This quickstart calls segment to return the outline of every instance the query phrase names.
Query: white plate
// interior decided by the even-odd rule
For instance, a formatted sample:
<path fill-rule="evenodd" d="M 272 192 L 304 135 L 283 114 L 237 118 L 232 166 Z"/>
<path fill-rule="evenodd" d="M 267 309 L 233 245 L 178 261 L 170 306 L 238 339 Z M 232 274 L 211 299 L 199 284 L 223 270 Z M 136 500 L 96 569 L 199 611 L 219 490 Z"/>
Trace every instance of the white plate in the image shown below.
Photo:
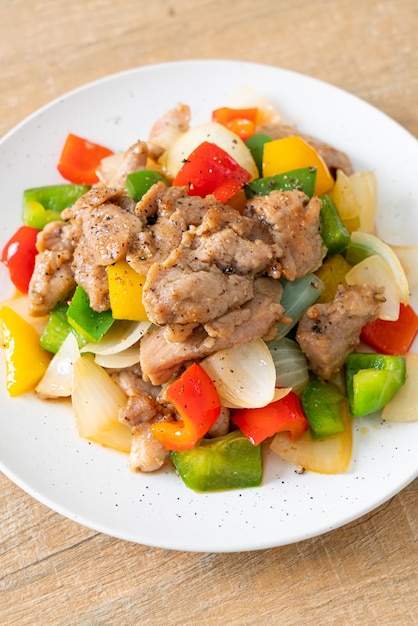
<path fill-rule="evenodd" d="M 29 494 L 61 514 L 88 527 L 119 538 L 148 545 L 181 550 L 221 552 L 252 550 L 292 543 L 330 531 L 365 514 L 397 493 L 418 475 L 418 424 L 384 424 L 377 418 L 355 420 L 354 455 L 350 471 L 343 475 L 296 474 L 293 467 L 271 454 L 266 460 L 263 486 L 254 489 L 199 495 L 186 488 L 172 470 L 150 475 L 133 474 L 127 469 L 125 456 L 79 439 L 69 405 L 39 402 L 30 395 L 10 400 L 0 383 L 0 459 L 2 471 Z M 20 223 L 23 188 L 62 182 L 55 166 L 66 135 L 70 131 L 121 151 L 139 138 L 147 138 L 151 123 L 180 100 L 191 105 L 194 123 L 207 121 L 212 109 L 227 104 L 239 89 L 248 84 L 279 109 L 288 122 L 348 152 L 357 170 L 372 169 L 377 173 L 380 195 L 378 226 L 380 235 L 393 243 L 418 243 L 416 167 L 418 160 L 418 142 L 400 126 L 373 107 L 336 88 L 302 75 L 276 68 L 232 61 L 190 61 L 139 68 L 106 78 L 67 94 L 32 115 L 0 141 L 1 202 L 0 243 L 4 243 Z M 0 275 L 1 296 L 6 295 L 7 284 L 4 270 Z M 4 364 L 1 358 L 0 381 L 4 381 Z"/>

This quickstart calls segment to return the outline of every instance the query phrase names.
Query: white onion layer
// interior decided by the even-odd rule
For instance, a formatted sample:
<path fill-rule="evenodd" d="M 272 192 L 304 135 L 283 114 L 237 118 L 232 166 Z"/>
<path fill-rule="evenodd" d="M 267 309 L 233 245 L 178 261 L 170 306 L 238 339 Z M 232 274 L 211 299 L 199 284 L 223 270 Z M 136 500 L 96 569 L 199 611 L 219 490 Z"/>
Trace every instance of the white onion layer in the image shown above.
<path fill-rule="evenodd" d="M 231 408 L 256 408 L 268 405 L 274 398 L 275 391 L 276 371 L 270 351 L 262 339 L 257 339 L 243 345 L 219 351 L 207 357 L 200 364 L 212 379 L 216 387 L 224 406 Z"/>

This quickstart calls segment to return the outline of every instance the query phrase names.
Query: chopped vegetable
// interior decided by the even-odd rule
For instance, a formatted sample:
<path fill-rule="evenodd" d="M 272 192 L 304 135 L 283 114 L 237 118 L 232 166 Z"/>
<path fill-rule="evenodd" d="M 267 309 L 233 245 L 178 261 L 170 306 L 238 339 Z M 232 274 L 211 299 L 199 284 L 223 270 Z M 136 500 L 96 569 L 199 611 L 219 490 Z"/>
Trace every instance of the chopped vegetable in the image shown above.
<path fill-rule="evenodd" d="M 266 342 L 272 356 L 276 371 L 276 379 L 275 383 L 276 387 L 283 387 L 292 388 L 295 393 L 300 394 L 309 382 L 309 376 L 307 360 L 298 343 L 286 337 L 282 338 L 283 339 Z"/>
<path fill-rule="evenodd" d="M 284 306 L 286 316 L 290 317 L 292 321 L 285 324 L 278 324 L 277 329 L 277 333 L 275 339 L 277 340 L 287 335 L 291 329 L 295 326 L 306 309 L 317 301 L 321 294 L 323 286 L 322 282 L 315 274 L 309 273 L 293 281 L 284 279 L 280 279 L 283 286 L 283 292 L 280 303 Z"/>
<path fill-rule="evenodd" d="M 408 352 L 418 332 L 418 316 L 410 305 L 406 305 L 401 304 L 399 310 L 399 315 L 397 320 L 391 321 L 380 319 L 367 323 L 363 328 L 361 332 L 361 339 L 379 353 L 395 355 L 402 355 Z"/>
<path fill-rule="evenodd" d="M 274 399 L 276 372 L 271 354 L 265 342 L 261 338 L 242 345 L 220 350 L 206 357 L 200 364 L 211 378 L 222 400 L 223 406 L 234 408 L 246 407 L 253 408 L 267 405 Z"/>
<path fill-rule="evenodd" d="M 42 230 L 47 223 L 61 219 L 61 213 L 64 209 L 72 206 L 76 201 L 79 198 L 89 190 L 89 186 L 83 185 L 63 184 L 26 189 L 23 194 L 23 224 Z"/>
<path fill-rule="evenodd" d="M 75 335 L 70 332 L 49 364 L 47 369 L 44 375 L 36 387 L 36 392 L 44 397 L 56 398 L 57 397 L 68 397 L 72 394 L 73 388 L 73 370 L 74 364 L 80 356 L 80 352 Z"/>
<path fill-rule="evenodd" d="M 110 310 L 98 312 L 91 308 L 88 296 L 84 289 L 79 284 L 75 291 L 67 312 L 68 323 L 88 341 L 92 342 L 100 340 L 115 321 Z"/>
<path fill-rule="evenodd" d="M 291 441 L 286 433 L 277 433 L 270 445 L 271 450 L 285 460 L 301 468 L 311 471 L 327 474 L 334 474 L 346 472 L 350 463 L 352 452 L 352 434 L 351 419 L 345 401 L 340 408 L 344 425 L 344 431 L 333 436 L 321 439 L 313 439 L 311 431 L 306 431 L 298 441 Z"/>
<path fill-rule="evenodd" d="M 260 486 L 262 478 L 262 455 L 261 446 L 254 446 L 238 431 L 234 431 L 229 434 L 212 439 L 203 439 L 192 449 L 185 451 L 174 451 L 169 454 L 178 473 L 186 485 L 190 488 L 200 492 L 214 491 L 230 489 L 239 489 Z"/>
<path fill-rule="evenodd" d="M 260 178 L 247 184 L 245 188 L 247 196 L 252 197 L 255 195 L 266 195 L 275 190 L 280 190 L 287 191 L 295 189 L 301 190 L 311 198 L 313 196 L 315 188 L 317 171 L 313 168 L 303 168 L 264 178 Z"/>
<path fill-rule="evenodd" d="M 130 428 L 118 421 L 118 412 L 125 405 L 127 400 L 125 395 L 120 388 L 110 377 L 104 369 L 95 363 L 91 355 L 83 355 L 74 363 L 74 372 L 72 402 L 78 428 L 79 436 L 123 452 L 130 452 L 132 436 Z"/>
<path fill-rule="evenodd" d="M 403 268 L 410 288 L 414 287 L 418 285 L 418 245 L 404 246 L 390 244 L 390 247 L 397 257 Z"/>
<path fill-rule="evenodd" d="M 350 241 L 350 235 L 341 219 L 336 206 L 328 195 L 325 194 L 320 196 L 322 203 L 320 212 L 321 226 L 321 236 L 325 245 L 328 250 L 328 255 L 332 255 L 343 252 L 347 247 Z"/>
<path fill-rule="evenodd" d="M 221 202 L 225 203 L 238 191 L 242 188 L 250 178 L 249 172 L 243 168 L 226 152 L 221 148 L 209 142 L 202 142 L 189 156 L 173 181 L 173 186 L 187 186 L 189 195 L 205 197 L 211 193 Z"/>
<path fill-rule="evenodd" d="M 334 298 L 339 284 L 346 285 L 345 275 L 351 270 L 352 266 L 347 262 L 343 256 L 339 254 L 335 254 L 326 258 L 322 266 L 316 272 L 316 276 L 323 282 L 323 288 L 320 296 L 317 301 L 318 303 L 331 302 Z"/>
<path fill-rule="evenodd" d="M 6 362 L 6 387 L 11 398 L 33 390 L 44 375 L 50 361 L 50 356 L 39 344 L 39 335 L 31 325 L 8 306 L 1 306 L 0 311 L 0 326 Z"/>
<path fill-rule="evenodd" d="M 212 112 L 212 121 L 221 124 L 233 132 L 245 141 L 254 134 L 257 122 L 258 114 L 258 109 L 254 107 L 243 109 L 236 109 L 228 107 L 222 107 Z"/>
<path fill-rule="evenodd" d="M 265 143 L 263 157 L 263 177 L 267 177 L 297 169 L 309 167 L 313 167 L 317 169 L 317 175 L 315 189 L 315 195 L 320 195 L 326 193 L 332 188 L 334 181 L 322 157 L 303 139 L 299 136 L 291 136 Z"/>
<path fill-rule="evenodd" d="M 114 319 L 137 321 L 148 321 L 148 317 L 144 306 L 142 300 L 143 287 L 145 283 L 146 277 L 136 272 L 129 264 L 126 260 L 121 260 L 107 267 L 110 303 L 112 314 Z"/>
<path fill-rule="evenodd" d="M 309 425 L 306 417 L 303 411 L 300 399 L 293 390 L 288 392 L 285 396 L 275 401 L 264 407 L 252 409 L 248 408 L 244 409 L 240 409 L 232 413 L 231 418 L 235 424 L 253 445 L 258 445 L 267 438 L 278 432 L 288 431 L 290 439 L 297 440 L 308 429 Z"/>
<path fill-rule="evenodd" d="M 343 432 L 344 428 L 344 424 L 341 412 L 341 403 L 345 401 L 345 397 L 336 386 L 331 383 L 315 378 L 306 387 L 302 395 L 302 405 L 310 427 L 313 438 L 316 439 L 327 437 Z"/>
<path fill-rule="evenodd" d="M 123 320 L 115 320 L 111 327 L 98 342 L 88 343 L 81 348 L 81 352 L 91 352 L 97 355 L 108 356 L 117 354 L 126 350 L 136 344 L 147 331 L 152 324 L 149 322 L 139 322 Z"/>
<path fill-rule="evenodd" d="M 382 419 L 395 422 L 410 422 L 418 420 L 418 387 L 417 383 L 418 377 L 418 354 L 410 352 L 405 354 L 406 368 L 406 380 L 404 385 L 384 407 L 382 411 Z"/>
<path fill-rule="evenodd" d="M 349 180 L 351 184 L 351 188 L 360 207 L 360 223 L 359 230 L 363 232 L 373 234 L 375 227 L 375 223 L 377 211 L 377 180 L 374 172 L 370 171 L 366 172 L 356 172 L 350 175 Z"/>
<path fill-rule="evenodd" d="M 17 289 L 23 293 L 28 293 L 29 285 L 33 272 L 35 264 L 35 258 L 38 252 L 36 248 L 36 241 L 39 230 L 25 225 L 18 228 L 14 234 L 5 245 L 2 251 L 1 261 L 8 268 L 11 280 Z"/>
<path fill-rule="evenodd" d="M 156 422 L 151 425 L 151 433 L 169 450 L 187 450 L 194 447 L 199 440 L 205 435 L 215 422 L 219 415 L 221 407 L 219 396 L 213 383 L 207 374 L 199 364 L 193 362 L 179 378 L 166 389 L 166 397 L 168 402 L 172 404 L 182 418 L 181 422 Z"/>
<path fill-rule="evenodd" d="M 347 230 L 351 233 L 358 230 L 360 227 L 360 218 L 361 208 L 358 202 L 353 189 L 351 185 L 349 176 L 339 169 L 337 171 L 335 184 L 328 193 L 329 196 L 336 206 L 340 216 Z"/>
<path fill-rule="evenodd" d="M 249 172 L 251 180 L 258 177 L 258 170 L 250 151 L 242 140 L 235 134 L 222 125 L 216 123 L 210 122 L 208 123 L 199 125 L 192 128 L 181 136 L 161 157 L 161 163 L 164 168 L 165 172 L 169 178 L 174 178 L 190 155 L 202 142 L 209 142 L 215 144 L 226 152 L 245 170 Z"/>
<path fill-rule="evenodd" d="M 264 133 L 257 133 L 249 137 L 245 142 L 246 146 L 248 147 L 255 162 L 258 170 L 259 177 L 263 176 L 262 175 L 262 166 L 264 146 L 266 142 L 272 141 L 272 138 L 268 135 Z"/>
<path fill-rule="evenodd" d="M 399 260 L 393 251 L 390 246 L 374 235 L 360 232 L 354 232 L 351 236 L 349 245 L 346 252 L 346 260 L 353 265 L 372 255 L 380 255 L 390 268 L 395 278 L 395 282 L 398 290 L 400 302 L 407 305 L 409 301 L 409 287 L 404 270 Z"/>
<path fill-rule="evenodd" d="M 57 165 L 58 170 L 64 178 L 74 184 L 91 185 L 99 181 L 96 171 L 102 159 L 107 156 L 114 154 L 112 150 L 71 133 L 67 137 Z"/>
<path fill-rule="evenodd" d="M 57 305 L 51 312 L 47 323 L 40 339 L 40 345 L 46 350 L 54 354 L 57 353 L 60 347 L 70 332 L 74 334 L 77 340 L 78 346 L 81 347 L 86 343 L 86 339 L 75 330 L 69 322 L 67 314 L 68 310 L 68 304 L 64 302 Z"/>
<path fill-rule="evenodd" d="M 406 377 L 406 365 L 404 356 L 385 355 L 369 353 L 351 353 L 347 358 L 345 363 L 346 383 L 349 405 L 352 415 L 356 417 L 368 415 L 382 409 L 403 385 Z"/>
<path fill-rule="evenodd" d="M 108 369 L 121 369 L 128 368 L 139 363 L 140 357 L 140 351 L 139 344 L 136 344 L 124 350 L 113 354 L 95 354 L 94 360 L 98 364 Z"/>
<path fill-rule="evenodd" d="M 163 182 L 167 187 L 169 184 L 167 178 L 159 171 L 148 169 L 144 169 L 128 174 L 126 180 L 126 187 L 129 194 L 137 203 L 151 187 L 158 182 Z"/>

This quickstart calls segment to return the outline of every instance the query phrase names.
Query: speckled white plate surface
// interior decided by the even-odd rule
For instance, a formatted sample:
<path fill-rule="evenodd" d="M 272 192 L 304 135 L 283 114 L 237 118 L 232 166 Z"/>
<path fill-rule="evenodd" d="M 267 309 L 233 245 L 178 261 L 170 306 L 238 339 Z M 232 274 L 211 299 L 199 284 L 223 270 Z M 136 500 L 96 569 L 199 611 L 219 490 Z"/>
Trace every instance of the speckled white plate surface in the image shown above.
<path fill-rule="evenodd" d="M 293 467 L 271 454 L 266 454 L 263 485 L 256 489 L 199 495 L 186 488 L 170 468 L 151 476 L 129 473 L 125 456 L 79 439 L 69 403 L 44 403 L 29 395 L 10 400 L 0 382 L 0 466 L 4 473 L 32 496 L 63 515 L 93 529 L 123 539 L 152 546 L 191 551 L 220 552 L 255 550 L 292 543 L 325 533 L 358 518 L 396 494 L 418 475 L 418 424 L 385 424 L 376 416 L 356 420 L 354 430 L 354 453 L 350 470 L 344 475 L 326 476 L 312 473 L 296 474 Z M 418 244 L 416 165 L 418 161 L 418 141 L 392 120 L 364 102 L 323 82 L 281 69 L 242 62 L 209 60 L 179 62 L 141 68 L 108 77 L 69 93 L 27 118 L 0 142 L 1 197 L 0 244 L 4 244 L 20 223 L 22 190 L 27 187 L 63 182 L 55 168 L 66 135 L 70 131 L 111 147 L 116 151 L 124 149 L 139 138 L 147 138 L 151 123 L 180 100 L 192 107 L 193 123 L 208 121 L 212 109 L 229 103 L 239 89 L 248 84 L 276 106 L 287 122 L 348 152 L 357 170 L 373 169 L 377 174 L 380 199 L 378 223 L 379 235 L 391 243 Z M 3 300 L 9 289 L 6 272 L 0 267 L 0 293 Z M 0 381 L 4 379 L 4 362 L 1 358 Z M 411 302 L 417 303 L 416 291 Z"/>

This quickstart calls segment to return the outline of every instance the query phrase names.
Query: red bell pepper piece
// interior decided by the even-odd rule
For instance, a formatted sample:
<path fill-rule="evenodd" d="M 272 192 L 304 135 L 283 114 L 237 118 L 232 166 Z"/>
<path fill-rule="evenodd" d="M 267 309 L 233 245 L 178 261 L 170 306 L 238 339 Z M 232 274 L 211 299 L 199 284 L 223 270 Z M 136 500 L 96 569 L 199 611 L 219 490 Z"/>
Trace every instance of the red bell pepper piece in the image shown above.
<path fill-rule="evenodd" d="M 96 171 L 102 159 L 113 154 L 113 151 L 103 146 L 91 142 L 71 133 L 67 137 L 57 167 L 61 175 L 67 180 L 75 184 L 91 185 L 99 181 Z"/>
<path fill-rule="evenodd" d="M 2 251 L 1 261 L 8 267 L 11 280 L 17 289 L 23 293 L 28 293 L 29 284 L 34 268 L 35 262 L 35 258 L 38 252 L 36 248 L 36 241 L 39 230 L 35 228 L 27 226 L 21 226 L 14 234 L 5 245 Z"/>
<path fill-rule="evenodd" d="M 198 441 L 205 435 L 218 418 L 221 406 L 219 395 L 211 379 L 199 364 L 195 363 L 186 369 L 184 373 L 167 389 L 166 394 L 167 399 L 174 407 L 181 416 L 182 421 L 164 422 L 158 422 L 151 424 L 151 432 L 164 446 L 168 450 L 185 450 L 193 448 Z"/>
<path fill-rule="evenodd" d="M 221 107 L 221 108 L 214 110 L 212 114 L 212 121 L 223 125 L 236 134 L 244 141 L 246 140 L 254 134 L 256 128 L 258 113 L 258 108 L 253 108 L 237 109 L 226 107 Z"/>
<path fill-rule="evenodd" d="M 418 316 L 410 305 L 403 305 L 401 302 L 399 316 L 396 321 L 391 321 L 378 319 L 365 325 L 361 332 L 360 338 L 377 352 L 392 355 L 402 355 L 408 352 L 418 332 Z"/>
<path fill-rule="evenodd" d="M 238 409 L 231 415 L 231 419 L 252 444 L 257 445 L 267 438 L 279 432 L 288 431 L 290 439 L 295 440 L 299 439 L 302 435 L 309 427 L 308 421 L 304 413 L 300 399 L 295 392 L 290 391 L 287 395 L 278 400 L 274 401 L 266 406 L 259 408 Z"/>
<path fill-rule="evenodd" d="M 173 181 L 174 186 L 189 186 L 189 195 L 205 197 L 211 193 L 222 203 L 227 202 L 234 194 L 240 190 L 251 177 L 250 173 L 238 164 L 226 151 L 211 142 L 203 142 L 189 156 Z"/>

